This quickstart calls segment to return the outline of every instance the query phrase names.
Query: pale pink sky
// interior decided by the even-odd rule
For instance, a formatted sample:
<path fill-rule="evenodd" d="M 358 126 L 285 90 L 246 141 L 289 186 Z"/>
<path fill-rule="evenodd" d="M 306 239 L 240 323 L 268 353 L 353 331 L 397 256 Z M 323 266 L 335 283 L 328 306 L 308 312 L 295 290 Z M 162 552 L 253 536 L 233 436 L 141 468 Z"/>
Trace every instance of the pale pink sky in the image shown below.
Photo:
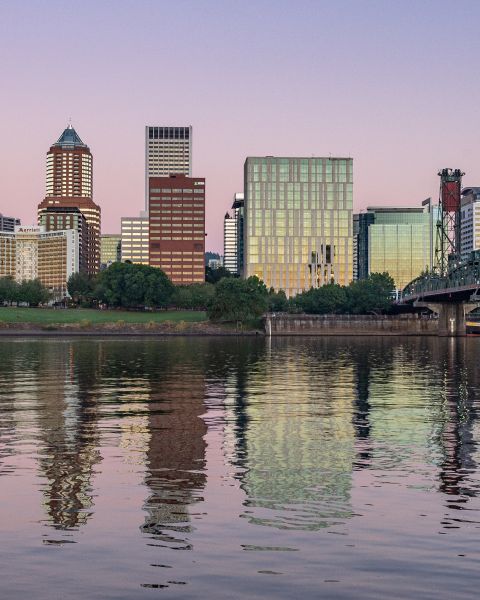
<path fill-rule="evenodd" d="M 225 0 L 126 1 L 69 3 L 37 0 L 11 1 L 0 3 L 0 133 L 0 212 L 20 217 L 25 224 L 35 221 L 36 207 L 44 196 L 45 154 L 71 118 L 75 129 L 94 154 L 94 200 L 102 206 L 102 231 L 108 233 L 119 232 L 121 216 L 137 214 L 144 206 L 144 124 L 193 125 L 193 174 L 207 178 L 207 249 L 222 251 L 223 217 L 235 192 L 243 189 L 243 165 L 246 155 L 351 155 L 354 159 L 354 204 L 357 211 L 371 204 L 416 205 L 427 196 L 438 196 L 437 170 L 446 166 L 465 170 L 464 185 L 480 185 L 478 132 L 480 128 L 480 34 L 480 3 L 468 0 L 453 2 L 435 1 L 259 0 L 248 2 Z"/>

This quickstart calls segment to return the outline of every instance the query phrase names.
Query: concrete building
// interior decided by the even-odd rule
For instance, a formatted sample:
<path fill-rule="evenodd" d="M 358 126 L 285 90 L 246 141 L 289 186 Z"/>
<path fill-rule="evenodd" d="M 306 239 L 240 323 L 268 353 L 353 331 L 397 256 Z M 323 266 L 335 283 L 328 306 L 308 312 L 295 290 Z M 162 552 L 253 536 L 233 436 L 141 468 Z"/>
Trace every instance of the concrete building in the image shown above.
<path fill-rule="evenodd" d="M 167 177 L 172 174 L 181 174 L 191 177 L 192 173 L 192 126 L 146 126 L 145 133 L 145 163 L 146 167 L 145 190 L 145 210 L 148 210 L 148 181 L 150 177 Z"/>
<path fill-rule="evenodd" d="M 129 261 L 135 264 L 149 264 L 149 221 L 147 212 L 142 211 L 138 217 L 121 217 L 121 258 L 122 262 Z"/>
<path fill-rule="evenodd" d="M 461 238 L 460 242 L 461 250 L 461 257 L 462 261 L 468 259 L 471 252 L 480 249 L 480 187 L 465 188 L 462 192 L 461 209 Z"/>
<path fill-rule="evenodd" d="M 21 224 L 20 219 L 12 217 L 8 217 L 1 214 L 0 215 L 0 231 L 7 232 L 14 232 L 16 226 Z"/>
<path fill-rule="evenodd" d="M 48 289 L 56 300 L 64 298 L 67 294 L 67 284 L 68 278 L 79 270 L 78 233 L 75 229 L 59 231 L 46 231 L 44 226 L 15 226 L 15 233 L 7 232 L 0 232 L 0 276 L 10 276 L 19 282 L 37 279 Z"/>
<path fill-rule="evenodd" d="M 204 264 L 205 242 L 205 179 L 188 177 L 184 175 L 171 175 L 167 177 L 149 177 L 149 265 L 162 269 L 175 284 L 203 283 L 205 279 Z"/>
<path fill-rule="evenodd" d="M 239 274 L 239 270 L 240 266 L 239 262 L 240 242 L 240 229 L 241 207 L 243 207 L 244 193 L 237 193 L 234 197 L 234 201 L 232 207 L 232 214 L 227 212 L 224 218 L 224 267 L 234 274 Z"/>
<path fill-rule="evenodd" d="M 101 268 L 105 268 L 116 262 L 121 261 L 121 234 L 102 234 L 100 237 L 100 258 Z"/>
<path fill-rule="evenodd" d="M 242 276 L 257 275 L 269 287 L 284 290 L 288 296 L 334 281 L 340 284 L 347 284 L 352 280 L 353 242 L 352 223 L 353 189 L 352 158 L 300 158 L 248 157 L 245 163 L 244 180 L 245 184 L 244 225 L 243 238 L 244 242 Z"/>
<path fill-rule="evenodd" d="M 76 230 L 78 234 L 79 272 L 91 273 L 91 261 L 95 251 L 92 252 L 92 245 L 96 242 L 92 237 L 92 229 L 88 224 L 84 215 L 78 207 L 63 207 L 49 206 L 39 215 L 39 225 L 45 228 L 45 231 L 60 231 L 70 229 Z"/>
<path fill-rule="evenodd" d="M 94 274 L 98 272 L 100 261 L 100 239 L 101 211 L 99 206 L 93 202 L 93 159 L 89 148 L 82 141 L 73 127 L 69 125 L 64 131 L 56 143 L 52 145 L 47 155 L 46 180 L 46 197 L 38 206 L 38 223 L 42 223 L 42 215 L 50 208 L 77 208 L 82 212 L 90 229 L 89 237 L 91 241 L 87 263 L 87 272 Z"/>
<path fill-rule="evenodd" d="M 16 270 L 16 245 L 14 232 L 8 232 L 0 231 L 0 277 L 11 277 L 15 278 Z"/>
<path fill-rule="evenodd" d="M 364 279 L 371 273 L 379 273 L 388 272 L 394 280 L 396 289 L 400 290 L 424 271 L 432 269 L 436 222 L 436 215 L 435 208 L 428 203 L 421 207 L 368 207 L 366 212 L 358 214 L 358 273 L 359 279 Z"/>

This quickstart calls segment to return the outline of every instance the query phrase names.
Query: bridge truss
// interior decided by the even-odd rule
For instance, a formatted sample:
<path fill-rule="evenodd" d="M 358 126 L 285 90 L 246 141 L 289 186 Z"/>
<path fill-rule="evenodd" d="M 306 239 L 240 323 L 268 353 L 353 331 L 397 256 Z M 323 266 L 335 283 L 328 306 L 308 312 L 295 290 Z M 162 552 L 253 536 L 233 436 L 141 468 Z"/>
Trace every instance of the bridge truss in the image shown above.
<path fill-rule="evenodd" d="M 440 181 L 439 208 L 437 228 L 434 271 L 441 277 L 445 277 L 451 270 L 457 266 L 461 259 L 460 235 L 461 233 L 461 184 L 464 173 L 459 169 L 446 169 L 439 171 Z"/>

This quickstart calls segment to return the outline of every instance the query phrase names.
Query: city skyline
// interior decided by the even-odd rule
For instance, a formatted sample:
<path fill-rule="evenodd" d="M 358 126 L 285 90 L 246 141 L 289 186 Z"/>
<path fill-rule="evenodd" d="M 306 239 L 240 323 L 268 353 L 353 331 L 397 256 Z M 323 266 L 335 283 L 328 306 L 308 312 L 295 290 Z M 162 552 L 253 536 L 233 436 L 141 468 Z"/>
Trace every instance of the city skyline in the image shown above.
<path fill-rule="evenodd" d="M 9 57 L 3 67 L 5 93 L 0 101 L 3 143 L 0 158 L 5 170 L 0 184 L 1 212 L 21 217 L 23 223 L 35 223 L 35 207 L 44 195 L 44 150 L 72 117 L 72 123 L 95 155 L 95 197 L 103 212 L 103 233 L 119 233 L 121 215 L 137 214 L 144 207 L 144 126 L 153 123 L 187 123 L 193 126 L 195 141 L 193 175 L 205 177 L 208 183 L 206 248 L 222 252 L 223 217 L 234 192 L 242 189 L 243 163 L 247 156 L 351 156 L 355 161 L 355 212 L 372 205 L 415 205 L 425 197 L 436 197 L 438 189 L 437 171 L 446 165 L 466 171 L 464 186 L 476 186 L 479 179 L 474 131 L 480 127 L 480 115 L 475 104 L 479 85 L 473 76 L 480 43 L 475 28 L 480 6 L 467 0 L 456 5 L 454 13 L 447 2 L 403 3 L 399 5 L 376 3 L 259 2 L 251 6 L 222 6 L 219 2 L 119 3 L 115 9 L 88 1 L 77 9 L 52 1 L 1 5 L 0 20 L 4 26 L 0 42 L 2 54 Z M 170 84 L 163 78 L 150 77 L 150 69 L 163 56 L 173 77 Z M 79 85 L 58 86 L 58 74 L 71 72 Z M 457 43 L 441 44 L 441 30 L 457 38 Z M 169 23 L 160 36 L 156 34 L 160 21 Z M 19 124 L 28 121 L 27 133 L 19 131 Z M 72 25 L 85 35 L 72 36 Z M 99 26 L 90 29 L 93 19 Z"/>

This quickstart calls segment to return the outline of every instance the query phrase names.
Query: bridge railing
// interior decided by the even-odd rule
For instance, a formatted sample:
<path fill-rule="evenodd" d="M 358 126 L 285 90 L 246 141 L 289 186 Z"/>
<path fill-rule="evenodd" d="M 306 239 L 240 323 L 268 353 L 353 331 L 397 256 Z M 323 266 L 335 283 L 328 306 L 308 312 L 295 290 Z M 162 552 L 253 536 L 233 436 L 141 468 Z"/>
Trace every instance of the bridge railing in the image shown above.
<path fill-rule="evenodd" d="M 434 273 L 425 274 L 417 278 L 408 284 L 403 290 L 401 296 L 401 301 L 413 296 L 418 296 L 428 292 L 434 292 L 454 288 L 458 288 L 467 286 L 480 287 L 480 260 L 476 251 L 470 259 L 457 265 L 444 277 Z"/>

